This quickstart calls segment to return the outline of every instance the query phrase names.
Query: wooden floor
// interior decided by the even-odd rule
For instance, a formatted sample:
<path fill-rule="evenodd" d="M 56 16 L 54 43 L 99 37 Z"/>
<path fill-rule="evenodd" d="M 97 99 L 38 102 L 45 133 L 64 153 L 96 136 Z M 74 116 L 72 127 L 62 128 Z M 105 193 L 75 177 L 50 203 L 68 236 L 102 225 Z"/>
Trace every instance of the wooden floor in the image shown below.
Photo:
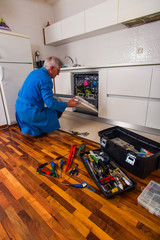
<path fill-rule="evenodd" d="M 137 198 L 141 192 L 141 187 L 145 187 L 151 179 L 160 183 L 160 170 L 154 172 L 148 177 L 142 180 L 130 174 L 137 183 L 137 185 L 135 189 L 116 196 L 111 199 L 106 199 L 94 183 L 85 169 L 80 157 L 74 158 L 72 168 L 78 163 L 79 174 L 70 178 L 68 182 L 73 184 L 78 183 L 85 182 L 96 189 L 96 192 L 92 192 L 85 188 L 83 189 L 74 188 L 69 186 L 62 185 L 61 182 L 67 182 L 68 176 L 68 172 L 64 173 L 65 166 L 68 158 L 68 154 L 64 159 L 64 167 L 61 178 L 48 177 L 37 174 L 36 169 L 41 164 L 54 159 L 58 156 L 69 153 L 71 144 L 76 144 L 78 148 L 82 142 L 86 142 L 86 150 L 98 148 L 99 144 L 84 139 L 61 131 L 57 131 L 42 137 L 23 136 L 16 125 L 6 130 L 0 131 L 0 239 L 33 240 L 53 240 L 67 240 L 65 239 L 73 240 L 80 239 L 95 240 L 99 239 L 104 240 L 110 239 L 123 240 L 133 240 L 137 239 L 146 240 L 151 240 L 160 239 L 160 219 L 150 213 L 144 208 L 137 203 Z M 58 174 L 59 174 L 59 160 L 55 160 Z M 49 164 L 46 169 L 51 170 Z"/>

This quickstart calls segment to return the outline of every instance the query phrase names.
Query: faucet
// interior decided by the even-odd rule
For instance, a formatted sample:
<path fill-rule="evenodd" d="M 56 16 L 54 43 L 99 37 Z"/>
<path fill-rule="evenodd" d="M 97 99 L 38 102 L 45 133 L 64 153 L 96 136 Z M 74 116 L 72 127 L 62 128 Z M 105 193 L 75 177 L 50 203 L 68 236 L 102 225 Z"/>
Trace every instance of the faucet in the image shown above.
<path fill-rule="evenodd" d="M 72 66 L 74 66 L 74 62 L 72 58 L 69 56 L 65 56 L 65 60 L 67 57 L 71 60 L 72 64 Z"/>
<path fill-rule="evenodd" d="M 72 63 L 72 67 L 77 67 L 82 66 L 76 63 L 74 65 L 74 63 L 73 59 L 69 56 L 65 56 L 65 59 L 68 58 L 70 59 Z"/>

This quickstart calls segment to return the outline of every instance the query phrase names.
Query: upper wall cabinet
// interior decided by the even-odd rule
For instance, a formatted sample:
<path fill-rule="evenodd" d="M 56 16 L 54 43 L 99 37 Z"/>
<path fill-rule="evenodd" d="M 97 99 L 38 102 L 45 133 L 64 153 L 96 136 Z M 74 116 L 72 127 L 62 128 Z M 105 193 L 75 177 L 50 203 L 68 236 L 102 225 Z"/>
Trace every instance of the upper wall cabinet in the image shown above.
<path fill-rule="evenodd" d="M 61 22 L 58 22 L 49 26 L 44 29 L 45 37 L 45 42 L 46 44 L 50 44 L 54 42 L 60 41 L 61 39 Z"/>
<path fill-rule="evenodd" d="M 155 13 L 160 11 L 160 0 L 119 0 L 119 12 L 118 21 L 119 23 L 123 22 L 137 18 Z"/>
<path fill-rule="evenodd" d="M 118 8 L 118 0 L 107 0 L 101 4 L 95 6 L 89 9 L 85 10 L 86 29 L 86 32 L 88 32 L 96 30 L 107 27 L 112 25 L 117 24 Z"/>
<path fill-rule="evenodd" d="M 85 38 L 112 31 L 123 29 L 126 27 L 122 24 L 117 24 L 127 21 L 144 16 L 159 12 L 160 10 L 160 0 L 105 0 L 105 1 L 91 8 L 81 12 L 77 14 L 62 20 L 44 29 L 45 37 L 45 43 L 56 46 L 66 43 Z"/>
<path fill-rule="evenodd" d="M 85 27 L 84 16 L 84 12 L 82 12 L 80 13 L 65 19 L 61 21 L 61 35 L 62 39 L 64 39 L 72 37 L 85 33 Z"/>

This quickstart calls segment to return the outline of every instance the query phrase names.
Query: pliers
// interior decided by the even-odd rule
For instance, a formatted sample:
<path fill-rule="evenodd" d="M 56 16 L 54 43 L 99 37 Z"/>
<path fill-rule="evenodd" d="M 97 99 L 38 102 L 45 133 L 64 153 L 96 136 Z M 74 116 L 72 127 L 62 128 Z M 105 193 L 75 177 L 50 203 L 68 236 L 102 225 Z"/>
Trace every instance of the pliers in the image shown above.
<path fill-rule="evenodd" d="M 69 172 L 69 176 L 68 181 L 70 177 L 71 177 L 75 172 L 77 177 L 78 173 L 78 169 L 77 171 L 78 165 L 77 163 L 74 168 L 70 171 Z"/>

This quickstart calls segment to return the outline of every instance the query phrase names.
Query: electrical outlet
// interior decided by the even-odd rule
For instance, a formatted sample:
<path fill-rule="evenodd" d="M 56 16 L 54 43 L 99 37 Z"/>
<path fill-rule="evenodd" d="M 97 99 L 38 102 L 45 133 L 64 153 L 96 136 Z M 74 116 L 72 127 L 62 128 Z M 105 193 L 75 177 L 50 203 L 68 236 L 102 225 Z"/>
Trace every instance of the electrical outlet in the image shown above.
<path fill-rule="evenodd" d="M 144 48 L 140 47 L 138 49 L 137 47 L 137 52 L 138 54 L 143 53 L 143 49 Z"/>

